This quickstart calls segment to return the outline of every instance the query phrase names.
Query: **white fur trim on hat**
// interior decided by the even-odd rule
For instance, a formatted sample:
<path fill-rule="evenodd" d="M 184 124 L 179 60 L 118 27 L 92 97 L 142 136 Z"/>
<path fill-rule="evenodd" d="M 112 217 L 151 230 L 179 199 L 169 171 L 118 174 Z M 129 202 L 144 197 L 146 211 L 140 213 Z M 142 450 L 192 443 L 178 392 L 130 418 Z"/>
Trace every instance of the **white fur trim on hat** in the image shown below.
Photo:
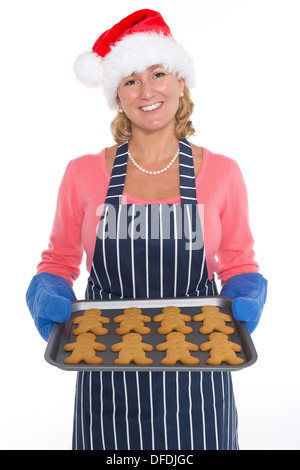
<path fill-rule="evenodd" d="M 101 84 L 102 70 L 101 63 L 102 65 L 102 58 L 97 54 L 91 51 L 87 51 L 78 56 L 74 64 L 74 71 L 76 76 L 80 82 L 89 87 L 96 87 Z"/>
<path fill-rule="evenodd" d="M 111 109 L 117 109 L 117 104 L 116 100 L 117 94 L 117 90 L 122 80 L 134 72 L 140 73 L 153 65 L 161 65 L 170 72 L 185 80 L 185 83 L 188 88 L 192 88 L 195 84 L 194 68 L 193 61 L 181 45 L 172 38 L 161 34 L 151 33 L 136 33 L 125 37 L 114 45 L 109 53 L 103 58 L 99 57 L 95 52 L 87 52 L 79 56 L 74 65 L 74 70 L 77 77 L 81 82 L 88 86 L 101 86 Z"/>

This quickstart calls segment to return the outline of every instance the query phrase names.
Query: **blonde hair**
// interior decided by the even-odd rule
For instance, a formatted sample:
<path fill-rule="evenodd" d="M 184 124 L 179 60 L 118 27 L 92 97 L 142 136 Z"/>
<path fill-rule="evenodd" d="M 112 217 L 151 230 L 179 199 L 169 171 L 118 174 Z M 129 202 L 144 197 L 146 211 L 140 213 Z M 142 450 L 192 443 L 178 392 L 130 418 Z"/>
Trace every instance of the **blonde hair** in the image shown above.
<path fill-rule="evenodd" d="M 179 101 L 179 106 L 175 116 L 175 136 L 179 139 L 183 139 L 195 134 L 195 130 L 191 121 L 190 118 L 194 108 L 194 104 L 191 98 L 189 89 L 185 86 L 183 94 Z M 111 124 L 111 131 L 114 139 L 116 143 L 120 145 L 130 140 L 131 134 L 131 123 L 124 112 L 120 113 L 118 112 L 117 116 L 114 119 Z"/>

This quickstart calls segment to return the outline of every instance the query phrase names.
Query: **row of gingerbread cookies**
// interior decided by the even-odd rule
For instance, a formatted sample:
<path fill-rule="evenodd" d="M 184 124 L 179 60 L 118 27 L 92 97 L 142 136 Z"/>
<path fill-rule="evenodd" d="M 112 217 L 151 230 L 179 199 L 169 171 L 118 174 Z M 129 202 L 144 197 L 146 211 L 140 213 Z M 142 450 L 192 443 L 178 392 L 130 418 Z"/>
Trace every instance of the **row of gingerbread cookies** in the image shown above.
<path fill-rule="evenodd" d="M 191 332 L 192 328 L 184 324 L 192 319 L 187 315 L 183 315 L 178 307 L 166 307 L 161 313 L 153 318 L 154 321 L 161 322 L 161 326 L 157 329 L 159 334 L 167 334 L 167 341 L 156 346 L 157 350 L 166 351 L 166 356 L 161 362 L 165 364 L 174 364 L 178 361 L 184 364 L 199 364 L 199 359 L 192 357 L 189 351 L 199 350 L 198 346 L 186 341 L 184 335 Z M 142 342 L 142 334 L 148 334 L 151 330 L 143 324 L 152 321 L 150 317 L 143 315 L 141 310 L 136 308 L 124 309 L 124 314 L 114 318 L 114 322 L 120 323 L 120 327 L 116 329 L 116 333 L 124 335 L 121 342 L 112 346 L 111 350 L 119 352 L 119 356 L 113 363 L 118 364 L 128 364 L 132 362 L 139 364 L 153 364 L 152 359 L 146 357 L 145 352 L 153 350 L 153 346 Z M 102 316 L 102 312 L 96 308 L 85 311 L 83 316 L 75 318 L 73 322 L 80 326 L 72 332 L 77 338 L 76 342 L 65 346 L 65 351 L 73 351 L 72 355 L 66 359 L 65 363 L 73 364 L 82 361 L 89 363 L 102 363 L 102 359 L 96 356 L 96 350 L 103 351 L 107 348 L 103 344 L 96 342 L 96 338 L 90 331 L 98 335 L 106 334 L 108 330 L 102 327 L 102 323 L 109 323 L 109 319 Z M 241 363 L 242 359 L 235 357 L 234 351 L 239 351 L 241 346 L 228 341 L 226 334 L 214 333 L 209 339 L 210 341 L 201 345 L 200 350 L 211 350 L 211 357 L 206 363 L 216 364 L 223 361 L 231 363 Z M 215 329 L 231 334 L 234 330 L 225 325 L 225 321 L 232 321 L 229 316 L 221 313 L 217 307 L 202 307 L 202 313 L 194 317 L 194 321 L 203 321 L 203 325 L 200 329 L 200 333 L 209 333 Z M 223 352 L 220 357 L 220 348 Z"/>
<path fill-rule="evenodd" d="M 210 306 L 203 306 L 201 314 L 196 314 L 193 318 L 194 321 L 202 321 L 203 324 L 198 331 L 203 334 L 208 334 L 214 331 L 218 331 L 231 335 L 234 331 L 233 327 L 227 326 L 225 322 L 231 322 L 232 318 L 228 315 L 221 312 L 218 307 Z M 193 328 L 185 324 L 191 321 L 191 316 L 181 313 L 179 308 L 175 306 L 170 306 L 162 309 L 163 312 L 153 317 L 153 322 L 160 322 L 161 324 L 157 331 L 160 334 L 167 334 L 174 330 L 187 334 L 192 332 Z M 144 324 L 151 322 L 151 317 L 142 314 L 141 308 L 132 307 L 124 310 L 123 314 L 117 316 L 113 318 L 114 323 L 119 323 L 120 325 L 115 332 L 119 335 L 123 335 L 133 331 L 142 335 L 150 333 L 151 329 Z M 79 326 L 72 332 L 76 336 L 84 333 L 91 332 L 97 335 L 105 335 L 109 331 L 102 325 L 110 323 L 110 319 L 103 316 L 101 310 L 97 309 L 87 309 L 83 315 L 76 317 L 72 323 Z"/>

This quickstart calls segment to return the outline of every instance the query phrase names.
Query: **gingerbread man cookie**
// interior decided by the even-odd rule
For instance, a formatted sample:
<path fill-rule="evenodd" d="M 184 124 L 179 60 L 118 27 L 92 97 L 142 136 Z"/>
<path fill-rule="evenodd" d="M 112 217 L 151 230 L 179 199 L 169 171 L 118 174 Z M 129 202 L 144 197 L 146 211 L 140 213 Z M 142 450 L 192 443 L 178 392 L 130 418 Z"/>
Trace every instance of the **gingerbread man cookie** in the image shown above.
<path fill-rule="evenodd" d="M 84 314 L 73 319 L 73 324 L 79 325 L 78 328 L 74 329 L 73 333 L 75 336 L 84 333 L 91 332 L 97 335 L 103 335 L 108 333 L 107 329 L 102 327 L 103 323 L 107 324 L 110 323 L 109 318 L 103 317 L 101 310 L 97 309 L 89 309 L 85 311 L 84 310 Z"/>
<path fill-rule="evenodd" d="M 96 335 L 89 333 L 84 333 L 76 337 L 76 342 L 70 343 L 64 346 L 64 351 L 72 351 L 72 354 L 67 358 L 64 361 L 65 364 L 78 364 L 82 361 L 88 364 L 103 364 L 103 359 L 96 356 L 96 351 L 102 351 L 106 350 L 106 346 L 100 343 L 96 342 Z"/>
<path fill-rule="evenodd" d="M 182 333 L 187 334 L 192 332 L 192 328 L 185 325 L 185 321 L 191 321 L 191 317 L 187 315 L 182 314 L 179 308 L 174 306 L 170 306 L 162 309 L 162 313 L 154 316 L 153 320 L 156 322 L 161 322 L 161 326 L 158 328 L 157 332 L 160 334 L 166 334 L 170 333 L 174 330 Z"/>
<path fill-rule="evenodd" d="M 154 346 L 142 342 L 142 336 L 137 333 L 128 333 L 122 337 L 122 342 L 117 343 L 111 346 L 111 350 L 114 352 L 119 352 L 118 358 L 114 360 L 114 364 L 120 364 L 124 365 L 129 364 L 133 362 L 140 365 L 149 365 L 153 364 L 153 360 L 146 357 L 145 351 L 152 351 Z"/>
<path fill-rule="evenodd" d="M 148 316 L 142 315 L 142 310 L 136 307 L 132 307 L 124 310 L 123 314 L 115 317 L 114 320 L 115 323 L 120 323 L 120 327 L 116 328 L 116 334 L 123 335 L 133 331 L 140 334 L 146 334 L 150 333 L 151 329 L 145 326 L 143 322 L 150 322 L 151 318 Z"/>
<path fill-rule="evenodd" d="M 214 306 L 205 306 L 201 308 L 202 313 L 194 316 L 193 319 L 195 321 L 203 321 L 203 326 L 199 328 L 200 333 L 205 334 L 210 334 L 215 330 L 227 334 L 233 334 L 235 330 L 231 327 L 227 326 L 225 322 L 229 322 L 233 319 L 228 315 L 220 312 L 219 308 Z"/>
<path fill-rule="evenodd" d="M 194 357 L 190 355 L 190 351 L 198 351 L 198 346 L 185 340 L 185 335 L 180 332 L 170 332 L 166 337 L 166 342 L 157 345 L 156 348 L 159 351 L 166 351 L 166 356 L 161 360 L 161 364 L 170 365 L 174 365 L 178 361 L 186 365 L 196 365 L 200 363 L 199 359 Z"/>
<path fill-rule="evenodd" d="M 209 335 L 209 341 L 201 344 L 199 349 L 202 351 L 210 351 L 210 357 L 207 361 L 207 364 L 214 365 L 219 365 L 223 362 L 232 365 L 239 365 L 244 363 L 244 359 L 237 357 L 236 352 L 240 352 L 242 348 L 239 344 L 229 341 L 227 334 L 216 332 Z"/>

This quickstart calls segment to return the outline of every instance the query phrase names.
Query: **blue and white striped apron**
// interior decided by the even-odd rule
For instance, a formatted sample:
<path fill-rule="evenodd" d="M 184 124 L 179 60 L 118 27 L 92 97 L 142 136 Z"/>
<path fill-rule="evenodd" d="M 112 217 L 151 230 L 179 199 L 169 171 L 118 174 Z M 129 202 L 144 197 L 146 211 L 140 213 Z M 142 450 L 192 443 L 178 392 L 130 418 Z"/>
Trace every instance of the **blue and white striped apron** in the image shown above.
<path fill-rule="evenodd" d="M 79 372 L 77 377 L 73 437 L 73 449 L 84 450 L 218 450 L 238 448 L 237 429 L 237 416 L 230 372 L 172 371 L 105 371 Z M 198 211 L 192 150 L 187 140 L 179 140 L 180 152 L 179 159 L 181 205 L 157 204 L 150 205 L 130 204 L 121 204 L 127 167 L 128 143 L 118 146 L 103 212 L 99 225 L 91 271 L 86 290 L 86 299 L 128 299 L 217 295 L 215 283 L 208 278 L 200 219 Z"/>

